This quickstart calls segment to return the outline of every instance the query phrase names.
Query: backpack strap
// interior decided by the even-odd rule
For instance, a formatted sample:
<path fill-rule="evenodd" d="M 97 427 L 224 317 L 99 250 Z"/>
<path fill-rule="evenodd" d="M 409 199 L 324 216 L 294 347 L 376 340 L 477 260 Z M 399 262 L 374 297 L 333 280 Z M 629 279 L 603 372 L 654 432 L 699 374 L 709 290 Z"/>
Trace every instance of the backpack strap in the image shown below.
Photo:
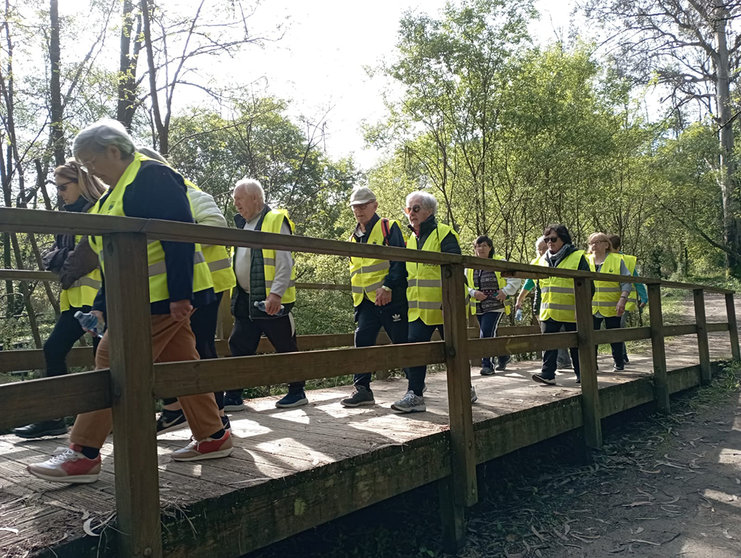
<path fill-rule="evenodd" d="M 390 232 L 389 219 L 384 218 L 381 220 L 383 239 L 383 245 L 389 246 L 389 238 Z"/>

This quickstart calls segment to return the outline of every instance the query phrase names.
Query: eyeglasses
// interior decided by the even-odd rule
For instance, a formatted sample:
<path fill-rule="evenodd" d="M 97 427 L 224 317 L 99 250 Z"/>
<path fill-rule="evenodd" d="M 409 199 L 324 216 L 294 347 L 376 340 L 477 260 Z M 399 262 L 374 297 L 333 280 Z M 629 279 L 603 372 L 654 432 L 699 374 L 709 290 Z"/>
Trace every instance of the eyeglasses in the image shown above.
<path fill-rule="evenodd" d="M 558 235 L 554 237 L 550 237 L 544 238 L 544 241 L 547 243 L 556 243 L 559 239 Z"/>
<path fill-rule="evenodd" d="M 415 205 L 411 207 L 406 207 L 404 210 L 407 215 L 409 215 L 412 213 L 417 213 L 421 210 L 421 206 L 419 205 Z"/>
<path fill-rule="evenodd" d="M 65 192 L 67 189 L 67 185 L 76 183 L 76 181 L 69 181 L 55 186 L 59 192 Z"/>
<path fill-rule="evenodd" d="M 85 161 L 81 159 L 78 159 L 79 162 L 82 169 L 87 172 L 91 172 L 94 168 L 94 164 L 96 159 L 97 159 L 97 155 L 95 155 L 89 160 Z"/>

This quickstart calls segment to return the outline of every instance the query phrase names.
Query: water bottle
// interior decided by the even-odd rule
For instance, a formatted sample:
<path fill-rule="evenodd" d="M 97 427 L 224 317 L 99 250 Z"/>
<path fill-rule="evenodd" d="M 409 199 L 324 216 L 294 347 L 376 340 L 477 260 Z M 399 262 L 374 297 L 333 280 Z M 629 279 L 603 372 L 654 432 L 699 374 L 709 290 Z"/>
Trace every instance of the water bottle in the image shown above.
<path fill-rule="evenodd" d="M 515 319 L 517 322 L 522 321 L 523 317 L 523 312 L 522 308 L 519 308 L 516 310 Z"/>
<path fill-rule="evenodd" d="M 254 306 L 259 310 L 266 313 L 266 300 L 261 301 L 255 301 Z M 277 317 L 282 316 L 286 314 L 285 306 L 281 304 L 279 311 L 272 316 Z"/>
<path fill-rule="evenodd" d="M 98 319 L 92 312 L 88 313 L 84 313 L 79 310 L 75 312 L 74 316 L 78 321 L 83 329 L 91 332 L 95 336 L 101 338 L 102 334 L 97 330 L 98 323 Z"/>

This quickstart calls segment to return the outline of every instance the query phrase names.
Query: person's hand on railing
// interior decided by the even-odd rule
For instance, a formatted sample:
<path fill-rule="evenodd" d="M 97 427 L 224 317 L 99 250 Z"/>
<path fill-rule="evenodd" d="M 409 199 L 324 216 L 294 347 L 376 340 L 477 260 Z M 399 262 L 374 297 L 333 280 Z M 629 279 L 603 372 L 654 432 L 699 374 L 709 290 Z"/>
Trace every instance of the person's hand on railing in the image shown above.
<path fill-rule="evenodd" d="M 174 320 L 179 322 L 189 318 L 193 310 L 193 307 L 189 299 L 183 299 L 185 300 L 173 301 L 170 302 L 170 315 Z"/>
<path fill-rule="evenodd" d="M 265 301 L 265 312 L 269 315 L 274 315 L 278 313 L 281 309 L 281 296 L 274 293 L 270 293 Z"/>

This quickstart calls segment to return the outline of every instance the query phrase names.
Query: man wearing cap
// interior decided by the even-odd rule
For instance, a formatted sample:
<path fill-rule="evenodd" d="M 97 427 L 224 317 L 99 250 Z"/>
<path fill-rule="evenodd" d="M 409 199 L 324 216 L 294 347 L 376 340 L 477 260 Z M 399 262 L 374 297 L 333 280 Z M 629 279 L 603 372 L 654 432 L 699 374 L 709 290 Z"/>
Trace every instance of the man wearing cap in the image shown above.
<path fill-rule="evenodd" d="M 351 282 L 356 326 L 354 341 L 356 347 L 374 346 L 379 332 L 382 326 L 393 343 L 406 343 L 408 335 L 407 306 L 407 274 L 405 262 L 390 261 L 372 258 L 350 257 Z M 350 198 L 350 206 L 358 223 L 349 241 L 354 242 L 405 248 L 405 244 L 399 222 L 379 217 L 376 212 L 378 203 L 372 190 L 366 187 L 354 189 Z M 370 387 L 371 373 L 354 375 L 354 394 L 340 402 L 344 407 L 352 407 L 375 404 L 375 400 Z"/>

